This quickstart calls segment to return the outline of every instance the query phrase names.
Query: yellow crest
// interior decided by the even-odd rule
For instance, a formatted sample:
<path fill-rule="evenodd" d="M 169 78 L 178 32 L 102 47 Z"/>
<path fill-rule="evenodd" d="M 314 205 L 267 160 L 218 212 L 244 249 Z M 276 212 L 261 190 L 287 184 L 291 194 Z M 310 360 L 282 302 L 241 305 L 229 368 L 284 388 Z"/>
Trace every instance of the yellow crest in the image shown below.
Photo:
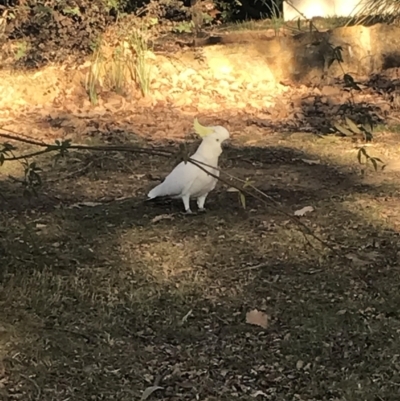
<path fill-rule="evenodd" d="M 194 123 L 194 129 L 197 134 L 201 137 L 205 137 L 209 135 L 213 132 L 213 129 L 209 127 L 202 126 L 199 122 L 197 118 L 195 118 Z"/>

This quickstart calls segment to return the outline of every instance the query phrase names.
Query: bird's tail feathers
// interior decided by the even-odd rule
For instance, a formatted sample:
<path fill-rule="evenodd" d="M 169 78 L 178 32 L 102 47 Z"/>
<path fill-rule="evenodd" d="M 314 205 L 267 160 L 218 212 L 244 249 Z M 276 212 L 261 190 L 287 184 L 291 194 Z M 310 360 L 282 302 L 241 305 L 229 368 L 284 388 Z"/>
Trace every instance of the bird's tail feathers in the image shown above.
<path fill-rule="evenodd" d="M 148 197 L 149 199 L 153 199 L 159 196 L 160 196 L 160 188 L 162 184 L 159 184 L 159 185 L 155 187 L 148 193 Z"/>

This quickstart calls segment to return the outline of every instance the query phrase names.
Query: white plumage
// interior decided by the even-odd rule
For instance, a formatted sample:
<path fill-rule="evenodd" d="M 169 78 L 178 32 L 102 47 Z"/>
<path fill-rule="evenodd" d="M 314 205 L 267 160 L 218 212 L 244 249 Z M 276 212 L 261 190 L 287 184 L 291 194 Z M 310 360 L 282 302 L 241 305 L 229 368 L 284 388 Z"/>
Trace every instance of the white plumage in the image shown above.
<path fill-rule="evenodd" d="M 190 199 L 197 199 L 197 204 L 200 211 L 205 211 L 204 206 L 208 193 L 214 189 L 217 183 L 217 178 L 210 175 L 189 161 L 186 163 L 183 161 L 176 166 L 163 182 L 154 188 L 147 194 L 150 199 L 158 197 L 167 196 L 174 198 L 182 198 L 186 213 L 191 213 L 190 204 Z M 222 152 L 221 144 L 230 137 L 228 130 L 221 126 L 203 127 L 195 119 L 195 130 L 203 139 L 197 150 L 191 158 L 195 161 L 201 162 L 198 164 L 215 176 L 219 177 L 218 163 L 219 157 Z M 206 166 L 200 163 L 208 165 Z"/>

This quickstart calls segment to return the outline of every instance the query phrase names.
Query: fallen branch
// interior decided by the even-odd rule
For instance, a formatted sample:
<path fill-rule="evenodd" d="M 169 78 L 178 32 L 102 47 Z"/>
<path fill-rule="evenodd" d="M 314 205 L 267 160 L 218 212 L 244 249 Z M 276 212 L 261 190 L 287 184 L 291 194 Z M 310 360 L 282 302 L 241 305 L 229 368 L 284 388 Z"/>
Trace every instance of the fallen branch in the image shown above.
<path fill-rule="evenodd" d="M 157 148 L 148 149 L 129 145 L 96 145 L 96 146 L 76 144 L 72 144 L 68 141 L 62 142 L 58 141 L 54 144 L 47 143 L 20 136 L 16 133 L 8 130 L 9 134 L 0 133 L 0 138 L 36 146 L 44 149 L 38 151 L 17 155 L 12 152 L 15 148 L 9 151 L 4 146 L 3 154 L 2 163 L 13 161 L 24 160 L 48 153 L 59 152 L 65 152 L 71 150 L 100 151 L 103 152 L 124 152 L 150 155 L 169 158 L 176 155 L 174 152 L 163 149 Z M 264 192 L 253 185 L 246 181 L 205 163 L 191 158 L 186 154 L 180 154 L 182 159 L 195 165 L 200 169 L 225 184 L 236 189 L 240 194 L 244 194 L 250 196 L 275 210 L 286 217 L 295 224 L 303 235 L 310 246 L 312 246 L 307 237 L 308 235 L 335 253 L 338 253 L 333 246 L 312 232 L 312 230 L 298 218 L 283 210 L 278 202 Z M 230 179 L 243 184 L 242 187 L 235 183 L 230 182 L 223 178 L 209 171 L 206 167 L 219 171 Z M 12 155 L 5 158 L 4 153 L 9 153 Z M 250 189 L 256 192 L 252 193 Z"/>
<path fill-rule="evenodd" d="M 234 180 L 238 181 L 257 192 L 258 196 L 252 193 L 244 187 L 240 188 L 239 186 L 228 181 L 212 173 L 202 166 L 206 166 L 214 169 L 216 168 L 201 162 L 191 159 L 189 159 L 190 162 L 213 177 L 217 179 L 223 183 L 236 189 L 240 192 L 252 197 L 257 200 L 261 202 L 265 205 L 271 207 L 276 211 L 283 215 L 289 219 L 299 227 L 303 228 L 306 232 L 299 230 L 305 237 L 306 241 L 311 247 L 312 245 L 306 236 L 307 234 L 332 251 L 337 253 L 336 249 L 331 245 L 315 234 L 312 231 L 307 225 L 300 221 L 300 219 L 290 214 L 285 211 L 280 207 L 278 202 L 264 192 L 260 190 L 256 187 L 246 181 L 227 173 L 222 170 L 218 168 L 221 173 L 226 175 L 230 178 Z M 268 203 L 267 200 L 271 201 L 272 204 Z"/>
<path fill-rule="evenodd" d="M 53 144 L 38 141 L 31 139 L 22 138 L 15 133 L 9 134 L 0 133 L 1 138 L 45 148 L 43 150 L 24 154 L 22 155 L 8 157 L 4 157 L 3 161 L 14 161 L 26 159 L 40 155 L 57 151 L 68 150 L 109 151 L 126 152 L 133 153 L 155 155 L 153 156 L 169 157 L 173 155 L 173 152 L 163 149 L 157 148 L 147 149 L 131 145 L 99 145 L 95 146 L 89 145 L 72 144 L 67 141 Z M 2 130 L 6 129 L 1 128 Z"/>

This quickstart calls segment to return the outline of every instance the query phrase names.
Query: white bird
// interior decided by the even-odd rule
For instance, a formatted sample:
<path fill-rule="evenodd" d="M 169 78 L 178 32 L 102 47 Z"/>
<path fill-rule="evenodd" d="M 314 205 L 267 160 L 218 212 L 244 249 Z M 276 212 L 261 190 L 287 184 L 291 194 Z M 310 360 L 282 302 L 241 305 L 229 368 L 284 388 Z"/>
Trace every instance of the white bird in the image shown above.
<path fill-rule="evenodd" d="M 209 192 L 215 188 L 218 180 L 214 177 L 207 173 L 191 162 L 182 162 L 176 166 L 163 182 L 151 190 L 148 194 L 148 199 L 153 199 L 157 197 L 168 196 L 172 198 L 179 198 L 183 201 L 186 213 L 192 213 L 190 207 L 190 199 L 196 198 L 199 211 L 205 211 L 204 205 Z M 229 130 L 221 126 L 212 126 L 208 127 L 202 126 L 195 118 L 194 125 L 194 131 L 203 139 L 196 152 L 190 158 L 197 161 L 199 165 L 217 177 L 219 177 L 218 163 L 219 157 L 222 152 L 222 143 L 230 138 Z"/>

